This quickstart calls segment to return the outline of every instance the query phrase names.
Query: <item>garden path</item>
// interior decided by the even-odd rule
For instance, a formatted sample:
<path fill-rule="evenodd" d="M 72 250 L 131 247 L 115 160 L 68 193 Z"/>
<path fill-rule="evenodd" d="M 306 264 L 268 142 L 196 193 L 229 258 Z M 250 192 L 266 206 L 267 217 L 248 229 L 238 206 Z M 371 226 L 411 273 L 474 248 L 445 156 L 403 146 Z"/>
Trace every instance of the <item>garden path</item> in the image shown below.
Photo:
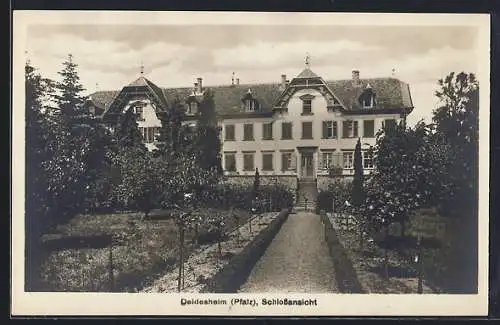
<path fill-rule="evenodd" d="M 301 211 L 294 214 L 290 214 L 287 220 L 283 225 L 261 258 L 253 268 L 246 283 L 240 288 L 239 292 L 257 293 L 266 292 L 273 292 L 278 293 L 289 292 L 306 293 L 339 292 L 335 281 L 334 266 L 330 256 L 324 234 L 324 227 L 319 215 L 308 212 Z"/>

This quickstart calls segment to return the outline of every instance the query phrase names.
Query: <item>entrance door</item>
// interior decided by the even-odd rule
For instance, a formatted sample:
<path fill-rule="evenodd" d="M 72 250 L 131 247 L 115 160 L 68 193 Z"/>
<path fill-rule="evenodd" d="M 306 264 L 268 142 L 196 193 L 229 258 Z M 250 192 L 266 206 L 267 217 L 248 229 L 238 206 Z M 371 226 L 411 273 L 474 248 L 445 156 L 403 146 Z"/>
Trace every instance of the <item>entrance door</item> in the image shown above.
<path fill-rule="evenodd" d="M 301 176 L 304 177 L 313 177 L 314 175 L 313 157 L 313 153 L 311 152 L 305 152 L 301 154 Z"/>

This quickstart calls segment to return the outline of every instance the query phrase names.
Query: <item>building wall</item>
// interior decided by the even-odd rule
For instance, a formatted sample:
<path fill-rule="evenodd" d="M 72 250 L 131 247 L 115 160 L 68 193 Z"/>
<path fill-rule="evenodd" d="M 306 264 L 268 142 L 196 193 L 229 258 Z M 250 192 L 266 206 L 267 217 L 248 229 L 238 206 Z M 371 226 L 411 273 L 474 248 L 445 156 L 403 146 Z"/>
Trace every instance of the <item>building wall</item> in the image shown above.
<path fill-rule="evenodd" d="M 296 92 L 290 99 L 287 107 L 288 111 L 270 118 L 236 119 L 227 119 L 222 122 L 223 153 L 228 152 L 235 153 L 236 161 L 236 173 L 226 173 L 241 175 L 253 175 L 255 171 L 243 171 L 243 152 L 254 152 L 254 165 L 262 175 L 280 175 L 297 176 L 297 170 L 300 166 L 300 153 L 297 147 L 318 147 L 313 156 L 315 172 L 315 177 L 328 175 L 328 170 L 319 170 L 321 155 L 321 150 L 331 150 L 341 155 L 343 151 L 354 151 L 358 137 L 350 138 L 342 138 L 342 127 L 343 121 L 348 120 L 358 121 L 358 135 L 361 140 L 363 150 L 368 150 L 370 146 L 375 145 L 375 137 L 364 138 L 363 120 L 374 120 L 374 134 L 381 128 L 385 119 L 395 119 L 398 123 L 400 119 L 399 114 L 377 114 L 350 116 L 345 116 L 338 112 L 328 112 L 326 99 L 317 90 L 304 89 Z M 293 171 L 281 171 L 281 151 L 293 151 L 297 169 Z M 322 121 L 337 121 L 337 139 L 322 139 Z M 274 171 L 262 171 L 262 155 L 263 151 L 274 151 L 273 162 Z M 300 97 L 307 94 L 313 95 L 311 115 L 302 115 L 303 103 Z M 281 140 L 282 123 L 292 122 L 292 140 Z M 244 124 L 249 123 L 254 124 L 254 141 L 243 141 Z M 312 122 L 313 139 L 302 139 L 302 122 Z M 273 140 L 263 140 L 263 124 L 273 122 Z M 230 124 L 235 126 L 235 141 L 225 141 L 225 127 Z M 347 169 L 343 171 L 343 175 L 353 175 L 353 169 Z M 368 169 L 364 173 L 369 174 Z"/>

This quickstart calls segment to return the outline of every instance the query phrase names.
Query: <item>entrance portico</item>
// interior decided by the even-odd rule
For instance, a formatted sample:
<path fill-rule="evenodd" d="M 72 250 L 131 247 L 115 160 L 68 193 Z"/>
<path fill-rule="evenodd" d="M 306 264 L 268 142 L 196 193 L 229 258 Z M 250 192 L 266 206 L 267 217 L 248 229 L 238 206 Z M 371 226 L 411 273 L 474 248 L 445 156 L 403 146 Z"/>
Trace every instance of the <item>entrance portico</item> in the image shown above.
<path fill-rule="evenodd" d="M 316 177 L 316 173 L 315 154 L 317 151 L 317 147 L 297 147 L 300 157 L 300 162 L 299 166 L 298 175 L 300 179 L 313 179 Z"/>

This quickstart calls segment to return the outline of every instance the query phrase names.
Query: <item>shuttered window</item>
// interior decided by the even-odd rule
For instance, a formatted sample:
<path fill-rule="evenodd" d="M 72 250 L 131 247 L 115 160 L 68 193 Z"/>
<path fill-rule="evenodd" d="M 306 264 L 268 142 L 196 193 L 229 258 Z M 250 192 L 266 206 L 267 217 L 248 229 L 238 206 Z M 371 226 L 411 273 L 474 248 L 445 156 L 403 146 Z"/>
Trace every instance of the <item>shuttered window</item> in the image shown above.
<path fill-rule="evenodd" d="M 335 121 L 325 121 L 323 122 L 322 137 L 324 139 L 333 139 L 337 138 L 337 122 Z"/>
<path fill-rule="evenodd" d="M 253 124 L 244 124 L 244 141 L 252 141 L 254 140 L 253 129 Z"/>
<path fill-rule="evenodd" d="M 265 123 L 262 125 L 263 129 L 263 140 L 272 140 L 273 138 L 273 123 Z"/>
<path fill-rule="evenodd" d="M 243 156 L 243 167 L 244 171 L 253 171 L 254 169 L 254 153 L 244 153 Z"/>
<path fill-rule="evenodd" d="M 371 138 L 374 137 L 374 120 L 364 120 L 363 123 L 363 137 L 367 138 Z"/>
<path fill-rule="evenodd" d="M 273 153 L 271 152 L 264 152 L 262 155 L 262 170 L 266 171 L 270 171 L 274 170 L 273 165 Z"/>
<path fill-rule="evenodd" d="M 224 154 L 224 158 L 225 170 L 228 171 L 236 171 L 236 160 L 235 153 L 226 153 Z"/>
<path fill-rule="evenodd" d="M 343 121 L 343 133 L 342 137 L 345 138 L 349 138 L 358 137 L 358 121 L 355 121 L 349 120 L 347 121 Z"/>
<path fill-rule="evenodd" d="M 290 122 L 285 122 L 283 123 L 282 124 L 282 139 L 288 140 L 286 139 L 292 139 L 292 123 Z"/>
<path fill-rule="evenodd" d="M 234 141 L 235 139 L 235 125 L 225 125 L 225 140 L 228 141 Z"/>
<path fill-rule="evenodd" d="M 312 122 L 303 122 L 302 125 L 302 139 L 313 139 L 312 124 Z"/>

